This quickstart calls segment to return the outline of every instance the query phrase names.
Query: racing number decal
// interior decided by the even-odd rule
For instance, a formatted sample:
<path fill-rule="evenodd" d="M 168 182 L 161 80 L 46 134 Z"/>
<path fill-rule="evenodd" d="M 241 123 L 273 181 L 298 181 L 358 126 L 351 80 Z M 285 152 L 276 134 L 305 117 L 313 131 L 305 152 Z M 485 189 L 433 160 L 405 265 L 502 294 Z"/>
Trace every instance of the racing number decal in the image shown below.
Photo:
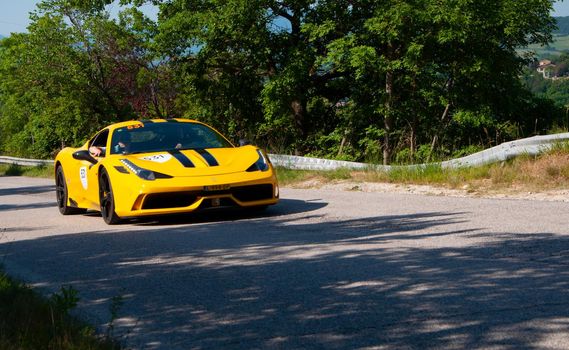
<path fill-rule="evenodd" d="M 84 189 L 87 190 L 88 186 L 87 169 L 87 167 L 81 167 L 80 170 L 79 170 L 81 183 Z"/>
<path fill-rule="evenodd" d="M 164 163 L 168 161 L 172 158 L 172 155 L 168 154 L 158 154 L 156 155 L 148 156 L 140 158 L 138 159 L 145 160 L 146 160 L 159 163 Z"/>

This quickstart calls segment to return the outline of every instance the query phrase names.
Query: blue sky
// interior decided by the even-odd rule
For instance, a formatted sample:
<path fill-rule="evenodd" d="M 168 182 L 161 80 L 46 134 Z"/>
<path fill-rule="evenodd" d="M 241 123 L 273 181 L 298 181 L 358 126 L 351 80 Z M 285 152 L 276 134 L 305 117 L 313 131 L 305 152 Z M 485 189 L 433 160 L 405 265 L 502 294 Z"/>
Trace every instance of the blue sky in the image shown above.
<path fill-rule="evenodd" d="M 553 15 L 556 16 L 569 16 L 569 1 L 566 0 L 566 1 L 556 3 L 555 5 L 554 3 L 554 11 Z"/>
<path fill-rule="evenodd" d="M 35 4 L 39 1 L 35 0 L 0 0 L 0 35 L 6 36 L 13 32 L 21 32 L 26 31 L 26 28 L 29 22 L 28 14 L 35 9 Z M 559 2 L 554 5 L 555 9 L 554 16 L 569 16 L 569 0 L 563 2 Z M 150 13 L 155 12 L 148 8 L 147 8 L 145 12 Z M 116 13 L 119 5 L 115 5 L 113 9 Z"/>
<path fill-rule="evenodd" d="M 0 0 L 0 35 L 6 36 L 13 32 L 25 32 L 26 28 L 29 23 L 29 13 L 35 10 L 35 7 L 39 0 Z M 151 8 L 151 6 L 145 6 L 142 10 L 150 16 L 156 16 L 156 10 Z M 118 12 L 119 6 L 117 5 L 111 5 L 109 9 L 114 13 Z"/>

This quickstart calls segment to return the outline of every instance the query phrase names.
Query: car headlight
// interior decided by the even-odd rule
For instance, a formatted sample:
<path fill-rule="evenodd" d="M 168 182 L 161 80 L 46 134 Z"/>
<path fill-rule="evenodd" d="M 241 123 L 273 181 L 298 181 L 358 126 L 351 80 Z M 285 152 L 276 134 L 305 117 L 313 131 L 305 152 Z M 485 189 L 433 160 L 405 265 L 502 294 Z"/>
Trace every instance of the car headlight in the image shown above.
<path fill-rule="evenodd" d="M 138 166 L 129 160 L 127 159 L 122 159 L 120 160 L 128 169 L 139 177 L 145 180 L 150 180 L 150 181 L 154 180 L 158 178 L 172 178 L 172 176 L 171 176 L 157 172 L 142 168 Z"/>
<path fill-rule="evenodd" d="M 247 169 L 247 172 L 261 171 L 263 172 L 269 170 L 269 161 L 268 159 L 261 150 L 257 149 L 257 152 L 259 156 L 258 160 Z"/>

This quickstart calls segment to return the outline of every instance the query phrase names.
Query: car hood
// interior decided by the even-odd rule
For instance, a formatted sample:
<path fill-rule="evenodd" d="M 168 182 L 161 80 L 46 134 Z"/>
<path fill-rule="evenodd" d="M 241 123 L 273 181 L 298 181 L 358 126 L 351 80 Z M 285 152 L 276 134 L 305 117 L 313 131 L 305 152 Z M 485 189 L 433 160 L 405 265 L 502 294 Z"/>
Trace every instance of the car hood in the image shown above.
<path fill-rule="evenodd" d="M 258 160 L 259 156 L 257 149 L 254 145 L 234 148 L 219 148 L 205 149 L 177 150 L 127 155 L 121 155 L 119 159 L 128 159 L 139 167 L 177 177 L 218 175 L 245 171 Z"/>

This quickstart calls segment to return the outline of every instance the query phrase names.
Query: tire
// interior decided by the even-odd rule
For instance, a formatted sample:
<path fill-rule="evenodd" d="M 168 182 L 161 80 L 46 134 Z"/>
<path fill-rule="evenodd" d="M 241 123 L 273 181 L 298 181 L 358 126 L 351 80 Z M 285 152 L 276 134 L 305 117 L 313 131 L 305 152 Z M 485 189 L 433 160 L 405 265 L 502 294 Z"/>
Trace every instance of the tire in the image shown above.
<path fill-rule="evenodd" d="M 107 224 L 112 225 L 117 224 L 121 222 L 121 218 L 116 214 L 115 209 L 114 197 L 113 195 L 112 188 L 109 177 L 105 169 L 101 168 L 100 172 L 99 181 L 99 198 L 101 213 L 103 219 Z"/>
<path fill-rule="evenodd" d="M 88 210 L 82 208 L 70 207 L 68 204 L 68 192 L 64 174 L 62 166 L 58 166 L 56 172 L 56 176 L 55 180 L 56 184 L 56 198 L 59 211 L 63 215 L 83 214 Z"/>

